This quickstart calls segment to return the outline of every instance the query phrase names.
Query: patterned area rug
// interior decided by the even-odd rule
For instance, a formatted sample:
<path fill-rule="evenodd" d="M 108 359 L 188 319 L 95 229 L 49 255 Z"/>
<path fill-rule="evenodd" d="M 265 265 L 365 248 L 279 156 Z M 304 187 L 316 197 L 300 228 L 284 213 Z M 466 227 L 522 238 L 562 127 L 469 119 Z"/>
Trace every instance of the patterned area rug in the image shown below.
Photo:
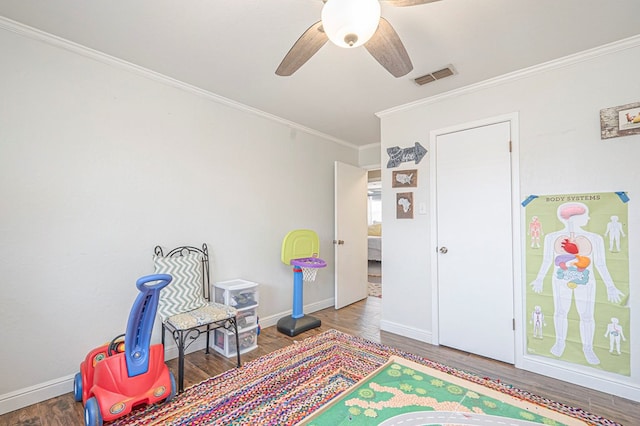
<path fill-rule="evenodd" d="M 614 426 L 618 424 L 578 409 L 536 396 L 501 383 L 469 374 L 390 347 L 345 334 L 334 330 L 330 330 L 246 363 L 239 369 L 233 369 L 191 387 L 167 404 L 142 408 L 128 416 L 115 421 L 112 425 L 283 425 L 294 425 L 326 405 L 355 384 L 381 367 L 394 355 L 409 360 L 528 403 L 544 407 L 582 421 L 577 424 Z"/>

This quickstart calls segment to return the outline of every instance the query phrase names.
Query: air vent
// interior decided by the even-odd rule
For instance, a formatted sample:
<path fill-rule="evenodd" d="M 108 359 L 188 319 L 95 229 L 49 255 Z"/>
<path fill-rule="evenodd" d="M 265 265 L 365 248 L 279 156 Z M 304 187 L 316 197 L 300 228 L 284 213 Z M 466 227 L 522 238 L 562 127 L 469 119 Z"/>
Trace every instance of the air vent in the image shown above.
<path fill-rule="evenodd" d="M 416 78 L 414 80 L 418 85 L 422 85 L 451 76 L 455 74 L 454 70 L 452 66 L 447 67 L 433 72 Z"/>
<path fill-rule="evenodd" d="M 434 81 L 436 80 L 434 76 L 431 74 L 427 74 L 420 77 L 416 78 L 415 77 L 415 82 L 419 85 L 423 85 Z"/>

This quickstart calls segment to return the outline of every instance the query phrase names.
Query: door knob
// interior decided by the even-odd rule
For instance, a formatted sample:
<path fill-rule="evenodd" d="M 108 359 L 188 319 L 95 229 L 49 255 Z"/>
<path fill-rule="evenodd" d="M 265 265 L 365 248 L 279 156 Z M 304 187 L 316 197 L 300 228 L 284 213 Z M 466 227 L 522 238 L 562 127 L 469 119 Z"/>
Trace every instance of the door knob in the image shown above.
<path fill-rule="evenodd" d="M 448 251 L 447 247 L 441 247 L 439 250 L 440 253 L 445 254 L 448 252 Z"/>
<path fill-rule="evenodd" d="M 344 243 L 344 241 L 342 240 L 333 240 L 333 244 L 343 245 Z"/>

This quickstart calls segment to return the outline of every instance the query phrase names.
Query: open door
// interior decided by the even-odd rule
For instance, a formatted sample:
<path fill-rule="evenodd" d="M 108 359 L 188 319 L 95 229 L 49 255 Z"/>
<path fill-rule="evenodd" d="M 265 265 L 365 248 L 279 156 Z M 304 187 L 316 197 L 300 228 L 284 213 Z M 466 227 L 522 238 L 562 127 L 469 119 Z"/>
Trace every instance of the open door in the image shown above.
<path fill-rule="evenodd" d="M 334 241 L 335 249 L 335 308 L 339 309 L 367 297 L 367 170 L 335 161 L 335 237 Z"/>
<path fill-rule="evenodd" d="M 513 245 L 512 191 L 511 184 L 511 122 L 507 120 L 438 135 L 431 153 L 435 155 L 437 238 L 438 331 L 440 344 L 513 364 L 515 359 Z"/>

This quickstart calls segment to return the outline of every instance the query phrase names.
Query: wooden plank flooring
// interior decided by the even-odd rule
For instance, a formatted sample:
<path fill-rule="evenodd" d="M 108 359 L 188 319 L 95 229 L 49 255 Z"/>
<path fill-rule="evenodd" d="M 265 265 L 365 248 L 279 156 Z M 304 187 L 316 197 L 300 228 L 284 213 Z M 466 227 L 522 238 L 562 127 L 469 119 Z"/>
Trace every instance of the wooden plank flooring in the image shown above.
<path fill-rule="evenodd" d="M 434 346 L 379 330 L 381 299 L 370 297 L 336 312 L 332 307 L 312 314 L 322 320 L 322 326 L 292 338 L 280 333 L 273 327 L 263 329 L 258 341 L 259 348 L 242 356 L 242 361 L 246 362 L 302 339 L 330 329 L 335 329 L 394 347 L 485 377 L 490 377 L 524 390 L 573 406 L 578 407 L 628 426 L 640 425 L 640 404 L 632 401 L 517 369 L 510 365 L 453 349 Z M 65 425 L 83 425 L 83 405 L 74 401 L 72 392 L 1 416 L 0 425 Z M 228 360 L 214 351 L 207 355 L 202 350 L 187 355 L 185 362 L 185 388 L 236 366 L 233 358 Z M 167 362 L 177 377 L 176 359 Z"/>

